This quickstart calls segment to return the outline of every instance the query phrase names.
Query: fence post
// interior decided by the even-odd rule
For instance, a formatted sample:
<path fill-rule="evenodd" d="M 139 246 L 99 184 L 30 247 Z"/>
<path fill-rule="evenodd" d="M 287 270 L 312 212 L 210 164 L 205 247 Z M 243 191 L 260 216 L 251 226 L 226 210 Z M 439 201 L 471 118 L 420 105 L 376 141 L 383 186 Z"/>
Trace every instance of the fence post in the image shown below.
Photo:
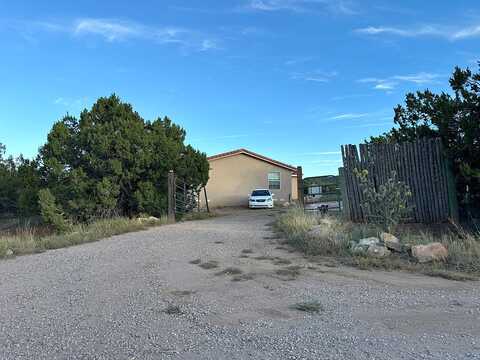
<path fill-rule="evenodd" d="M 451 160 L 447 159 L 445 162 L 446 166 L 447 184 L 448 193 L 449 215 L 454 222 L 458 223 L 459 219 L 459 214 L 457 194 L 456 185 L 455 179 L 453 171 L 453 165 Z"/>
<path fill-rule="evenodd" d="M 297 168 L 297 189 L 299 204 L 303 209 L 304 206 L 304 194 L 303 177 L 303 173 L 302 168 L 303 167 L 299 166 Z"/>
<path fill-rule="evenodd" d="M 350 212 L 350 208 L 346 186 L 345 171 L 344 167 L 340 167 L 339 170 L 339 184 L 340 188 L 342 205 L 341 209 L 345 217 L 349 220 L 351 220 Z"/>
<path fill-rule="evenodd" d="M 204 192 L 204 196 L 206 205 L 207 212 L 210 213 L 210 210 L 208 200 L 206 188 L 206 186 L 203 187 Z"/>
<path fill-rule="evenodd" d="M 174 170 L 170 170 L 168 174 L 168 217 L 169 221 L 174 222 L 175 222 L 175 175 L 173 171 Z"/>

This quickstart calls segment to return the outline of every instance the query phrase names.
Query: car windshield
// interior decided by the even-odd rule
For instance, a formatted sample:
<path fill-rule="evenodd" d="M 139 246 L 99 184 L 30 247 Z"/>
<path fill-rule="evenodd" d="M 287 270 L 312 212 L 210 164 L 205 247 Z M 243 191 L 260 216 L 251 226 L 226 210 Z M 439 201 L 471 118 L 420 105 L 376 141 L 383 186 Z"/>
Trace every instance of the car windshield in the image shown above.
<path fill-rule="evenodd" d="M 251 196 L 270 196 L 270 192 L 267 190 L 257 190 L 253 191 Z"/>

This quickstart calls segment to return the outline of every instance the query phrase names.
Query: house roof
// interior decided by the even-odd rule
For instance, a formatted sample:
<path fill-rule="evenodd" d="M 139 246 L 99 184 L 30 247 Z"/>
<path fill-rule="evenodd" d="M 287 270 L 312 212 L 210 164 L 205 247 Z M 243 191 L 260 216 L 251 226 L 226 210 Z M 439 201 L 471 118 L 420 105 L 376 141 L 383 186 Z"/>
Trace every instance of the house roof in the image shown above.
<path fill-rule="evenodd" d="M 210 161 L 217 160 L 223 158 L 234 156 L 242 154 L 263 161 L 291 171 L 296 174 L 297 170 L 296 167 L 267 157 L 243 148 L 211 156 L 207 158 Z"/>

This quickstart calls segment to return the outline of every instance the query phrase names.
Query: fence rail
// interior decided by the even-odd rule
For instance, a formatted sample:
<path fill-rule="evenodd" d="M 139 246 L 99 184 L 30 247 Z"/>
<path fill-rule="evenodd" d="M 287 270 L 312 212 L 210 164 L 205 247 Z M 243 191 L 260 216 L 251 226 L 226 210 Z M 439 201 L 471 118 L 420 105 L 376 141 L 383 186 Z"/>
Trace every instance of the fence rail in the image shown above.
<path fill-rule="evenodd" d="M 412 194 L 410 205 L 412 209 L 412 221 L 427 223 L 441 222 L 451 218 L 457 219 L 458 211 L 455 200 L 455 186 L 449 165 L 444 155 L 441 139 L 423 139 L 414 142 L 395 144 L 361 144 L 358 151 L 356 145 L 342 145 L 342 155 L 344 167 L 340 169 L 342 194 L 345 211 L 352 221 L 362 222 L 366 220 L 361 205 L 363 197 L 358 178 L 355 174 L 355 169 L 369 171 L 369 180 L 377 188 L 388 181 L 393 171 L 395 171 L 399 180 L 404 182 L 410 187 Z"/>

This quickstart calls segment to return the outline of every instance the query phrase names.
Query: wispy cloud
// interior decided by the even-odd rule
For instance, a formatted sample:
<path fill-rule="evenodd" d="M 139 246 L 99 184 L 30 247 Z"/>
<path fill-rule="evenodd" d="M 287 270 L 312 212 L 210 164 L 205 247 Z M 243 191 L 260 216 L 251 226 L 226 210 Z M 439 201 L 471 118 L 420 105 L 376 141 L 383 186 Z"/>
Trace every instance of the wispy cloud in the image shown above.
<path fill-rule="evenodd" d="M 405 75 L 396 75 L 386 78 L 374 78 L 376 77 L 364 78 L 357 81 L 360 83 L 364 83 L 373 84 L 373 88 L 377 90 L 390 91 L 394 90 L 396 87 L 402 83 L 412 83 L 418 85 L 435 84 L 439 84 L 439 79 L 445 76 L 441 74 L 422 72 L 417 74 Z"/>
<path fill-rule="evenodd" d="M 53 102 L 54 105 L 63 106 L 63 107 L 76 109 L 85 107 L 86 106 L 88 102 L 88 98 L 86 97 L 79 98 L 75 98 L 57 97 Z"/>
<path fill-rule="evenodd" d="M 357 119 L 366 117 L 370 115 L 369 113 L 345 113 L 343 114 L 339 114 L 329 118 L 329 120 L 346 120 Z"/>
<path fill-rule="evenodd" d="M 253 11 L 266 12 L 287 11 L 299 13 L 326 12 L 331 12 L 348 15 L 352 15 L 357 13 L 351 1 L 345 0 L 249 0 L 242 9 Z"/>
<path fill-rule="evenodd" d="M 390 35 L 402 37 L 422 37 L 426 36 L 443 38 L 452 41 L 454 41 L 471 38 L 480 37 L 480 25 L 471 26 L 469 27 L 457 28 L 434 25 L 424 25 L 417 27 L 410 27 L 406 28 L 390 26 L 372 26 L 356 29 L 355 32 L 367 35 Z"/>
<path fill-rule="evenodd" d="M 335 71 L 331 72 L 317 71 L 313 71 L 311 72 L 294 72 L 290 74 L 290 78 L 293 80 L 300 80 L 313 82 L 326 83 L 330 81 L 339 74 Z"/>
<path fill-rule="evenodd" d="M 143 26 L 133 23 L 124 22 L 116 20 L 100 19 L 91 19 L 81 19 L 76 22 L 73 28 L 73 32 L 77 35 L 91 34 L 95 35 L 99 35 L 105 38 L 106 40 L 111 41 L 123 40 L 128 38 L 145 36 L 146 30 Z"/>
<path fill-rule="evenodd" d="M 76 38 L 85 37 L 98 37 L 108 42 L 117 42 L 133 40 L 144 40 L 166 45 L 169 44 L 175 45 L 186 51 L 206 51 L 220 48 L 219 39 L 199 31 L 186 28 L 170 26 L 152 26 L 143 24 L 136 22 L 124 20 L 103 18 L 80 18 L 69 22 L 50 22 L 38 21 L 27 23 L 23 23 L 23 28 L 28 29 L 30 33 L 37 31 L 54 32 L 68 34 Z M 16 28 L 21 28 L 18 24 Z"/>

